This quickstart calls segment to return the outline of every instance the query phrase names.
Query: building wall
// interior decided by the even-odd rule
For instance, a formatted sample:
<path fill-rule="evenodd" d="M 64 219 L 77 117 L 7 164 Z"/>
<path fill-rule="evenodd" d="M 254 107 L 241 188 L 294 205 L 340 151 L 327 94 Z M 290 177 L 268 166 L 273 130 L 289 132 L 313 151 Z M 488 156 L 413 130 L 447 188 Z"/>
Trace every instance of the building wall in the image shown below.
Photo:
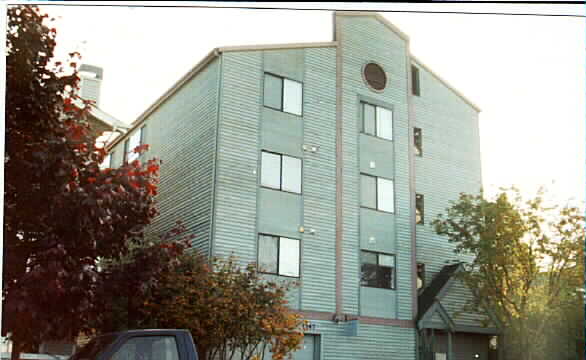
<path fill-rule="evenodd" d="M 344 162 L 343 217 L 344 281 L 343 285 L 344 311 L 353 314 L 366 314 L 409 320 L 413 318 L 412 309 L 411 239 L 410 222 L 409 160 L 408 156 L 409 136 L 407 97 L 407 46 L 405 40 L 373 17 L 342 16 L 337 18 L 339 29 L 336 40 L 340 42 L 342 61 L 342 98 L 343 154 Z M 376 237 L 376 244 L 389 243 L 386 250 L 392 250 L 396 257 L 396 269 L 397 279 L 396 290 L 373 289 L 360 286 L 360 266 L 359 257 L 361 249 L 371 250 L 360 234 L 370 237 L 366 223 L 383 223 L 387 232 Z M 383 177 L 391 176 L 395 189 L 395 214 L 387 214 L 366 211 L 360 207 L 360 172 Z M 361 124 L 361 100 L 386 107 L 393 110 L 393 141 L 383 140 L 360 134 Z M 363 66 L 372 61 L 380 64 L 387 73 L 388 83 L 383 92 L 371 91 L 362 78 Z M 376 169 L 367 165 L 372 161 L 376 161 Z M 382 309 L 377 303 L 388 305 L 388 309 Z"/>
<path fill-rule="evenodd" d="M 454 360 L 468 360 L 472 359 L 485 360 L 489 360 L 489 336 L 487 335 L 463 333 L 457 333 L 452 337 Z M 443 353 L 447 353 L 448 349 L 448 338 L 446 334 L 442 334 L 436 333 L 436 342 L 434 348 L 435 352 Z M 478 354 L 478 359 L 474 356 Z"/>
<path fill-rule="evenodd" d="M 215 60 L 183 86 L 151 114 L 143 123 L 146 127 L 144 143 L 151 145 L 149 151 L 141 156 L 142 160 L 157 158 L 161 159 L 159 191 L 156 200 L 160 215 L 155 218 L 148 231 L 153 236 L 167 232 L 179 219 L 185 224 L 189 233 L 196 235 L 193 243 L 195 248 L 204 252 L 208 252 L 211 218 L 215 144 L 216 140 L 217 108 L 217 95 L 219 68 L 218 60 Z M 124 150 L 124 141 L 120 141 L 114 148 L 113 164 L 121 164 Z"/>
<path fill-rule="evenodd" d="M 326 48 L 291 50 L 229 52 L 222 55 L 223 67 L 220 119 L 220 128 L 215 216 L 214 255 L 225 256 L 235 253 L 242 263 L 257 262 L 258 233 L 262 233 L 299 239 L 301 247 L 301 285 L 294 293 L 293 307 L 304 310 L 333 312 L 335 308 L 335 181 L 335 116 L 335 48 Z M 303 159 L 302 182 L 302 194 L 293 194 L 260 187 L 261 150 L 267 150 Z M 263 107 L 263 84 L 265 72 L 303 82 L 304 100 L 302 117 Z M 316 152 L 304 151 L 303 144 L 320 147 Z M 313 234 L 299 231 L 300 226 L 314 230 Z"/>
<path fill-rule="evenodd" d="M 352 334 L 348 323 L 344 323 L 336 324 L 330 321 L 314 321 L 318 328 L 314 333 L 319 335 L 321 342 L 321 359 L 351 360 L 360 359 L 378 359 L 411 360 L 415 359 L 415 338 L 410 329 L 391 326 L 379 325 L 372 325 L 360 324 L 358 330 L 357 335 Z"/>
<path fill-rule="evenodd" d="M 420 84 L 420 96 L 412 96 L 412 112 L 414 120 L 414 126 L 422 129 L 423 156 L 414 158 L 415 168 L 415 192 L 424 195 L 424 224 L 416 225 L 417 261 L 426 264 L 426 284 L 430 284 L 433 277 L 449 260 L 471 260 L 470 256 L 458 256 L 452 252 L 456 245 L 448 243 L 446 238 L 438 236 L 431 225 L 431 221 L 450 206 L 450 201 L 458 199 L 460 193 L 478 193 L 481 187 L 481 175 L 478 112 L 469 105 L 424 68 L 415 63 L 419 70 Z"/>
<path fill-rule="evenodd" d="M 489 320 L 488 316 L 485 314 L 472 311 L 469 307 L 468 300 L 472 299 L 472 294 L 469 288 L 464 285 L 461 280 L 456 280 L 452 285 L 441 302 L 453 321 L 457 324 L 463 326 L 472 326 L 476 327 L 481 326 Z M 490 321 L 490 327 L 496 326 Z"/>

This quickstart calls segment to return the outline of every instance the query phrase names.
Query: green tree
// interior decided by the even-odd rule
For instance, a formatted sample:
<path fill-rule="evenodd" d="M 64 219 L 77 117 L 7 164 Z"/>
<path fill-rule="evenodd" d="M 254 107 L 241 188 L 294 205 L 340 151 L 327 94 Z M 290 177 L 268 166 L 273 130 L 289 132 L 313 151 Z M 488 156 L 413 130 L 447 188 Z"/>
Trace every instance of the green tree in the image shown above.
<path fill-rule="evenodd" d="M 493 201 L 485 199 L 483 194 L 475 195 L 461 194 L 460 198 L 443 214 L 433 221 L 436 232 L 456 244 L 455 252 L 474 255 L 473 261 L 462 274 L 462 278 L 474 294 L 472 307 L 491 310 L 505 328 L 505 350 L 507 359 L 537 360 L 558 350 L 546 347 L 554 344 L 553 334 L 549 331 L 552 319 L 561 318 L 567 309 L 574 309 L 575 303 L 567 301 L 579 287 L 583 287 L 584 259 L 583 249 L 585 236 L 583 211 L 575 206 L 545 206 L 543 191 L 539 192 L 535 198 L 523 200 L 518 189 L 502 189 Z M 550 337 L 538 342 L 546 333 Z"/>
<path fill-rule="evenodd" d="M 287 307 L 286 294 L 291 284 L 268 281 L 258 272 L 255 263 L 242 268 L 234 258 L 224 259 L 212 259 L 211 263 L 203 256 L 189 252 L 173 272 L 166 273 L 154 288 L 143 309 L 144 318 L 152 319 L 151 325 L 161 327 L 188 328 L 197 340 L 198 350 L 201 359 L 264 359 L 269 350 L 273 359 L 283 359 L 299 347 L 303 338 L 302 327 L 304 323 L 300 316 Z"/>
<path fill-rule="evenodd" d="M 83 106 L 75 106 L 78 80 L 76 58 L 80 57 L 74 53 L 65 63 L 53 62 L 56 31 L 45 16 L 34 6 L 8 7 L 6 51 L 7 76 L 6 83 L 6 132 L 4 200 L 3 327 L 4 334 L 9 332 L 13 345 L 12 358 L 17 359 L 22 350 L 34 350 L 34 346 L 44 340 L 70 339 L 85 327 L 96 300 L 94 296 L 98 277 L 97 258 L 116 258 L 126 252 L 129 243 L 143 241 L 142 230 L 156 214 L 154 203 L 159 165 L 158 161 L 151 160 L 143 164 L 136 160 L 117 169 L 100 169 L 99 165 L 105 157 L 105 149 L 95 146 L 96 135 L 90 126 L 88 115 L 91 103 L 85 101 Z"/>

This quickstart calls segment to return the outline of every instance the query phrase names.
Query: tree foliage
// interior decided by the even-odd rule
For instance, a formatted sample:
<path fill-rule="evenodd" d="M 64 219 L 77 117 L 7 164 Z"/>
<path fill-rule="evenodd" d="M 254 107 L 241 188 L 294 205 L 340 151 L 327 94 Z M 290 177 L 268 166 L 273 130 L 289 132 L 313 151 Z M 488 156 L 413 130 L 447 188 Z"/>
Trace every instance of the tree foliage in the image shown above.
<path fill-rule="evenodd" d="M 13 355 L 46 339 L 70 338 L 86 325 L 87 316 L 91 313 L 97 276 L 96 263 L 97 258 L 116 258 L 127 252 L 127 243 L 143 241 L 142 230 L 156 214 L 154 203 L 159 165 L 157 159 L 143 163 L 136 161 L 116 169 L 100 169 L 99 165 L 105 157 L 105 150 L 96 146 L 89 120 L 90 102 L 84 101 L 84 106 L 75 106 L 78 80 L 76 62 L 80 55 L 72 53 L 66 63 L 54 62 L 53 55 L 57 30 L 49 27 L 48 20 L 35 6 L 8 7 L 7 32 L 6 134 L 4 207 L 3 330 L 12 334 Z"/>
<path fill-rule="evenodd" d="M 157 327 L 188 328 L 197 341 L 198 351 L 201 359 L 264 359 L 269 350 L 273 359 L 283 359 L 300 346 L 303 338 L 302 328 L 304 321 L 287 307 L 286 295 L 291 285 L 265 280 L 258 272 L 255 264 L 251 264 L 243 268 L 237 264 L 236 259 L 232 257 L 224 260 L 215 258 L 209 263 L 204 256 L 189 252 L 173 272 L 166 273 L 147 301 L 143 309 L 144 317 L 152 320 Z"/>
<path fill-rule="evenodd" d="M 185 257 L 185 250 L 190 247 L 193 236 L 189 234 L 185 226 L 179 220 L 176 226 L 158 238 L 147 240 L 143 244 L 131 246 L 128 253 L 123 257 L 116 259 L 101 259 L 100 264 L 101 269 L 96 288 L 96 298 L 101 300 L 94 304 L 94 309 L 90 323 L 91 331 L 99 334 L 124 330 L 157 327 L 154 323 L 147 318 L 141 311 L 145 300 L 150 297 L 153 289 L 160 285 L 160 281 L 165 279 L 171 271 L 175 271 L 176 268 Z"/>
<path fill-rule="evenodd" d="M 440 215 L 433 223 L 438 234 L 446 236 L 449 241 L 456 244 L 455 252 L 474 255 L 474 260 L 461 275 L 474 294 L 473 307 L 491 311 L 505 328 L 505 347 L 508 359 L 536 359 L 559 358 L 559 348 L 554 346 L 554 335 L 550 330 L 555 318 L 561 327 L 568 327 L 561 319 L 569 313 L 583 321 L 583 307 L 576 308 L 577 289 L 583 288 L 584 260 L 583 248 L 585 236 L 583 211 L 576 206 L 545 206 L 544 194 L 541 190 L 534 199 L 523 200 L 518 189 L 505 189 L 493 200 L 487 200 L 483 196 L 462 194 L 457 202 L 453 203 L 445 215 Z M 549 335 L 544 341 L 534 342 L 541 337 L 545 334 Z M 583 338 L 583 327 L 574 330 L 573 336 L 578 336 L 575 332 L 580 330 Z M 566 334 L 569 330 L 559 330 Z"/>

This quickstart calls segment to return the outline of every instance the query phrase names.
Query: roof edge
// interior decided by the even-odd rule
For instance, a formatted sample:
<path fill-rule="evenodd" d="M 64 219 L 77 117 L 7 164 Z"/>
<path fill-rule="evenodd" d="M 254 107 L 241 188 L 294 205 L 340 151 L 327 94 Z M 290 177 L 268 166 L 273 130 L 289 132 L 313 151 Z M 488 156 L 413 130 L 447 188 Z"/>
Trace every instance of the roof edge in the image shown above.
<path fill-rule="evenodd" d="M 357 11 L 335 11 L 333 16 L 366 16 L 373 17 L 394 32 L 400 37 L 407 42 L 410 41 L 409 37 L 396 26 L 377 12 Z"/>
<path fill-rule="evenodd" d="M 410 53 L 410 59 L 419 65 L 419 66 L 423 68 L 431 74 L 438 80 L 442 83 L 449 89 L 452 91 L 474 109 L 478 112 L 482 111 L 478 106 L 466 97 L 459 91 L 448 82 L 440 76 L 416 57 Z"/>
<path fill-rule="evenodd" d="M 335 47 L 339 44 L 335 41 L 330 42 L 320 42 L 298 43 L 271 44 L 248 45 L 236 46 L 228 46 L 216 48 L 222 53 L 225 52 L 252 51 L 267 50 L 297 49 L 302 48 L 312 48 L 331 47 Z"/>
<path fill-rule="evenodd" d="M 120 136 L 111 143 L 107 148 L 110 149 L 122 141 L 129 134 L 141 125 L 146 119 L 149 116 L 170 97 L 182 87 L 187 82 L 204 69 L 216 58 L 219 56 L 219 52 L 218 48 L 214 48 L 199 62 L 190 70 L 177 81 L 139 116 L 136 120 L 132 122 L 131 126 L 123 136 Z"/>

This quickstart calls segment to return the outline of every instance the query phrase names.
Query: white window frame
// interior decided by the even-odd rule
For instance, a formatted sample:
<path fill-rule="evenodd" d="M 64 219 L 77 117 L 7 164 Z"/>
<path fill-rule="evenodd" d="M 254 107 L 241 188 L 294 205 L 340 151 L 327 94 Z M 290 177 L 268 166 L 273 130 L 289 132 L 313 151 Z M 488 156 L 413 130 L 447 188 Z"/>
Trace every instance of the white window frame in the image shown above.
<path fill-rule="evenodd" d="M 137 130 L 125 140 L 125 149 L 124 162 L 129 163 L 139 158 L 140 154 L 133 151 L 136 147 L 143 145 L 143 141 L 144 141 L 143 137 L 146 125 L 144 125 Z"/>
<path fill-rule="evenodd" d="M 105 170 L 103 169 L 111 168 L 112 166 L 113 157 L 114 153 L 112 152 L 107 154 L 102 162 L 99 166 L 100 170 Z"/>

